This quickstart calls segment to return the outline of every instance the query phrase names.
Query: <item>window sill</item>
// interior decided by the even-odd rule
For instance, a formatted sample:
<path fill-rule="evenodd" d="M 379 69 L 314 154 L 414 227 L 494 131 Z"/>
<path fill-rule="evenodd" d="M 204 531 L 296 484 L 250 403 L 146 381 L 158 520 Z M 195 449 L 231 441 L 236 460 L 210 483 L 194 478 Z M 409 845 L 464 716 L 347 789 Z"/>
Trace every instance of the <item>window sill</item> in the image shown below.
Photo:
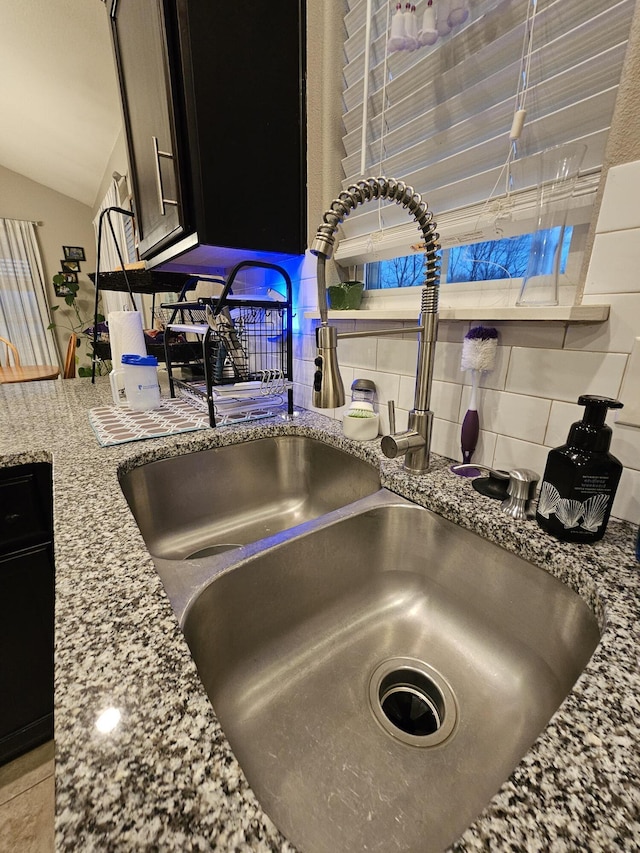
<path fill-rule="evenodd" d="M 442 308 L 439 312 L 439 320 L 444 321 L 510 321 L 580 323 L 596 323 L 606 321 L 609 316 L 610 306 L 605 304 L 592 305 L 521 307 L 476 307 Z M 388 310 L 376 309 L 346 310 L 329 310 L 328 315 L 332 320 L 399 321 L 417 321 L 419 310 L 406 308 L 389 308 Z M 309 311 L 304 313 L 306 319 L 320 319 L 319 311 Z"/>

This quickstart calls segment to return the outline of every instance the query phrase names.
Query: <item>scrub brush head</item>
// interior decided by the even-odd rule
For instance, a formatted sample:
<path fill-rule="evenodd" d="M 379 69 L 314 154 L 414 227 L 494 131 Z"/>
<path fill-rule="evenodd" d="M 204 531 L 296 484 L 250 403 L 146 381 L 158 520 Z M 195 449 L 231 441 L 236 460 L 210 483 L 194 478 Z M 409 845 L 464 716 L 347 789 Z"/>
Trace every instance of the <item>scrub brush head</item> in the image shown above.
<path fill-rule="evenodd" d="M 470 370 L 489 371 L 494 368 L 497 347 L 498 331 L 492 327 L 477 326 L 470 329 L 464 338 L 461 362 L 461 370 Z"/>

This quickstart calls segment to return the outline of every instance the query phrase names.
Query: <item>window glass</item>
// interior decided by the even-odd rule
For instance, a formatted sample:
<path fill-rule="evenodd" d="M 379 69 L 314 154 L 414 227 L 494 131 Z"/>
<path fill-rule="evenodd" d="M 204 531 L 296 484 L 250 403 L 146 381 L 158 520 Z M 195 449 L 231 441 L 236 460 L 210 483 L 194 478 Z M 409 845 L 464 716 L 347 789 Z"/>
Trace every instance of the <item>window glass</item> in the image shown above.
<path fill-rule="evenodd" d="M 534 233 L 475 243 L 445 250 L 443 254 L 443 268 L 447 270 L 442 279 L 442 284 L 475 281 L 488 281 L 523 277 L 526 271 Z M 419 253 L 365 264 L 365 283 L 368 290 L 418 286 L 422 285 L 424 256 Z M 566 227 L 561 250 L 560 272 L 565 273 L 573 231 L 572 227 Z M 558 236 L 561 229 L 557 228 Z"/>

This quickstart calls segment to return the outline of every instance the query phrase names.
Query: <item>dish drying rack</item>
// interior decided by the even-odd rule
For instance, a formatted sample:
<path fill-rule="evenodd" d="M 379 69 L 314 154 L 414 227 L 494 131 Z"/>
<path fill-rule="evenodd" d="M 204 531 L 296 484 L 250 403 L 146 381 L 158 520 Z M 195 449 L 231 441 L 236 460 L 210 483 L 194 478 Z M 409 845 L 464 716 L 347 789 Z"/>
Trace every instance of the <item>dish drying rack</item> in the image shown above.
<path fill-rule="evenodd" d="M 183 293 L 176 303 L 164 303 L 159 307 L 165 312 L 166 331 L 198 335 L 201 341 L 201 356 L 202 380 L 175 378 L 168 340 L 170 336 L 165 334 L 165 358 L 171 397 L 179 396 L 198 408 L 208 411 L 210 426 L 215 427 L 273 416 L 286 402 L 288 415 L 293 416 L 292 355 L 292 287 L 289 275 L 280 266 L 258 261 L 242 261 L 233 268 L 219 297 L 201 297 L 195 302 L 187 301 Z M 286 284 L 286 296 L 280 300 L 280 294 L 270 288 L 268 292 L 273 298 L 235 298 L 232 294 L 232 287 L 239 273 L 246 268 L 258 268 L 278 272 Z"/>

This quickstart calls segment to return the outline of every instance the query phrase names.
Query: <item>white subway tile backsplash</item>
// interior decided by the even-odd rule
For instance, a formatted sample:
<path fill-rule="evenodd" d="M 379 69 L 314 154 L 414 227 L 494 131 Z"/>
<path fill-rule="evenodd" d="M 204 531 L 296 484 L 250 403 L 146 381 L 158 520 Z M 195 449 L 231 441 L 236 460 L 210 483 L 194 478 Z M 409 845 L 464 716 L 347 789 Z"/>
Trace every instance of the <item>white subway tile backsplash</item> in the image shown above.
<path fill-rule="evenodd" d="M 511 321 L 505 321 L 494 324 L 499 336 L 498 341 L 499 345 L 503 347 L 519 346 L 528 347 L 562 348 L 564 339 L 565 331 L 563 326 L 559 324 L 538 322 L 534 323 Z"/>
<path fill-rule="evenodd" d="M 625 467 L 634 469 L 640 472 L 640 428 L 616 423 L 612 427 L 613 433 L 611 445 L 611 453 L 618 458 Z"/>
<path fill-rule="evenodd" d="M 288 272 L 292 279 L 297 278 L 313 278 L 315 280 L 317 269 L 317 258 L 307 250 L 305 255 L 292 257 L 278 264 L 282 267 Z"/>
<path fill-rule="evenodd" d="M 430 407 L 433 412 L 435 417 L 455 422 L 459 422 L 460 403 L 462 392 L 462 386 L 455 383 L 451 383 L 434 381 L 432 387 L 431 403 Z"/>
<path fill-rule="evenodd" d="M 294 382 L 311 386 L 313 382 L 315 367 L 313 363 L 307 360 L 294 359 L 293 370 L 293 376 Z"/>
<path fill-rule="evenodd" d="M 455 322 L 441 320 L 438 325 L 437 340 L 439 343 L 441 341 L 455 343 L 462 343 L 463 339 L 469 328 L 469 323 L 457 321 Z"/>
<path fill-rule="evenodd" d="M 613 231 L 596 235 L 584 289 L 585 294 L 632 293 L 639 291 L 638 272 L 640 265 L 640 227 L 619 231 Z"/>
<path fill-rule="evenodd" d="M 476 448 L 472 456 L 472 462 L 474 462 L 492 467 L 495 454 L 495 449 L 498 436 L 494 433 L 481 428 Z M 460 446 L 460 436 L 458 433 L 458 446 L 456 460 L 462 460 L 462 452 Z"/>
<path fill-rule="evenodd" d="M 398 339 L 402 337 L 402 331 L 405 325 L 403 321 L 399 320 L 372 320 L 366 319 L 367 315 L 367 311 L 361 311 L 360 318 L 354 322 L 356 331 L 369 331 L 373 332 L 384 329 L 395 329 L 398 333 Z"/>
<path fill-rule="evenodd" d="M 640 196 L 640 160 L 612 167 L 608 172 L 596 229 L 600 233 L 640 227 L 640 207 L 636 201 Z"/>
<path fill-rule="evenodd" d="M 481 426 L 487 430 L 523 440 L 543 444 L 551 407 L 551 401 L 547 399 L 485 389 L 479 391 L 478 409 Z M 471 389 L 466 386 L 463 391 L 460 418 L 461 420 L 469 406 Z"/>
<path fill-rule="evenodd" d="M 459 425 L 446 420 L 434 418 L 433 424 L 431 450 L 440 455 L 458 461 L 460 460 L 460 429 Z"/>
<path fill-rule="evenodd" d="M 343 381 L 345 392 L 345 399 L 347 404 L 350 403 L 351 395 L 351 386 L 355 378 L 361 376 L 361 371 L 355 369 L 346 365 L 340 364 L 340 374 Z"/>
<path fill-rule="evenodd" d="M 306 409 L 310 409 L 311 397 L 311 387 L 302 383 L 298 383 L 294 381 L 293 385 L 294 395 L 294 405 L 300 406 Z"/>
<path fill-rule="evenodd" d="M 398 397 L 396 405 L 408 411 L 412 409 L 414 404 L 415 390 L 415 377 L 414 377 L 404 375 L 400 377 L 400 381 Z M 433 382 L 433 386 L 440 383 Z"/>
<path fill-rule="evenodd" d="M 630 520 L 634 523 L 640 523 L 640 472 L 632 469 L 625 468 L 623 472 L 613 505 L 612 514 L 615 518 Z"/>
<path fill-rule="evenodd" d="M 583 304 L 597 304 L 603 301 L 610 305 L 609 320 L 602 323 L 570 325 L 567 330 L 565 348 L 605 352 L 631 352 L 635 336 L 640 334 L 640 289 L 638 293 L 608 294 L 604 297 L 588 293 L 583 299 Z"/>
<path fill-rule="evenodd" d="M 462 462 L 461 437 L 461 424 L 434 419 L 434 424 L 439 423 L 442 434 L 448 436 L 446 446 L 447 452 L 436 451 L 458 463 Z M 491 466 L 494 455 L 497 435 L 482 428 L 479 433 L 477 444 L 472 456 L 472 462 Z"/>
<path fill-rule="evenodd" d="M 440 381 L 455 382 L 459 383 L 463 380 L 464 374 L 460 369 L 460 363 L 462 351 L 462 344 L 448 342 L 442 341 L 437 344 L 435 349 L 434 368 L 434 378 Z"/>
<path fill-rule="evenodd" d="M 547 428 L 544 440 L 544 444 L 548 447 L 553 448 L 561 446 L 566 443 L 570 427 L 576 421 L 581 420 L 584 408 L 575 404 L 567 403 L 553 400 Z"/>
<path fill-rule="evenodd" d="M 513 347 L 506 383 L 506 390 L 517 393 L 571 402 L 576 400 L 580 394 L 599 394 L 614 397 L 618 394 L 627 358 L 624 354 L 526 348 Z"/>
<path fill-rule="evenodd" d="M 298 283 L 293 283 L 294 298 L 294 302 L 297 312 L 303 312 L 306 310 L 313 310 L 317 308 L 317 284 L 315 278 L 307 278 L 305 279 L 300 279 Z"/>
<path fill-rule="evenodd" d="M 625 408 L 618 413 L 616 420 L 640 428 L 640 337 L 636 337 L 626 367 L 620 392 L 620 400 Z"/>
<path fill-rule="evenodd" d="M 378 339 L 374 338 L 363 338 L 359 339 L 344 339 L 339 341 L 338 348 L 338 357 L 340 365 L 347 365 L 356 368 L 370 368 L 376 365 Z"/>
<path fill-rule="evenodd" d="M 493 467 L 500 469 L 509 470 L 517 468 L 529 468 L 536 472 L 542 480 L 549 449 L 541 445 L 499 435 L 497 439 L 493 463 Z"/>
<path fill-rule="evenodd" d="M 415 376 L 418 350 L 417 342 L 408 340 L 382 337 L 378 339 L 376 368 L 381 371 L 397 373 L 407 375 Z"/>
<path fill-rule="evenodd" d="M 294 360 L 301 359 L 309 361 L 313 361 L 316 356 L 316 346 L 315 335 L 305 334 L 297 334 L 293 336 L 293 350 Z"/>
<path fill-rule="evenodd" d="M 433 381 L 432 386 L 430 408 L 436 418 L 457 422 L 460 408 L 460 402 L 462 386 L 456 383 Z M 414 407 L 415 388 L 415 377 L 401 376 L 399 393 L 397 405 L 408 411 Z"/>

